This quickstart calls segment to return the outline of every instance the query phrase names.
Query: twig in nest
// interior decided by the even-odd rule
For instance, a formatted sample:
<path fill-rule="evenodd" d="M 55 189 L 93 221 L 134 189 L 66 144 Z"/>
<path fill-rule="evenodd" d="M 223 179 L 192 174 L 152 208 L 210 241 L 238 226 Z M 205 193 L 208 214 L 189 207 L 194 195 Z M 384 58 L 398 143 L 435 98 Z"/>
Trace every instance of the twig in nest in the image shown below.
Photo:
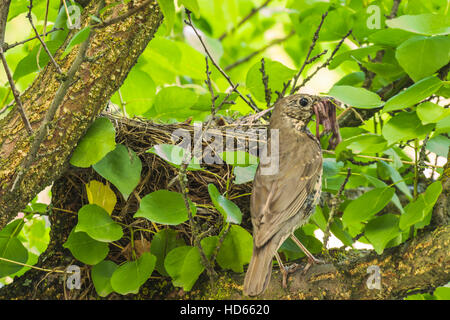
<path fill-rule="evenodd" d="M 272 93 L 270 87 L 269 89 L 268 80 L 268 76 L 265 71 L 265 61 L 263 57 L 261 60 L 261 68 L 259 69 L 262 75 L 262 82 L 264 86 L 265 98 L 266 103 L 268 108 L 269 108 L 271 103 L 271 99 Z"/>
<path fill-rule="evenodd" d="M 237 89 L 237 85 L 234 84 L 231 79 L 225 72 L 216 62 L 213 58 L 206 46 L 203 39 L 194 26 L 192 22 L 191 13 L 188 9 L 186 12 L 188 18 L 189 19 L 184 21 L 187 25 L 191 27 L 199 40 L 206 54 L 209 58 L 218 71 L 222 74 L 231 86 L 234 92 L 235 91 L 245 103 L 256 112 L 257 112 L 261 111 L 257 108 L 256 104 L 253 103 L 249 100 L 238 90 Z"/>
<path fill-rule="evenodd" d="M 322 15 L 321 20 L 317 28 L 313 37 L 312 42 L 310 46 L 307 54 L 301 67 L 293 79 L 293 83 L 292 88 L 290 93 L 291 95 L 296 92 L 295 88 L 298 80 L 300 78 L 301 74 L 308 63 L 310 55 L 314 48 L 319 37 L 319 33 L 322 27 L 323 23 L 325 19 L 328 14 L 328 11 Z"/>
<path fill-rule="evenodd" d="M 33 4 L 32 5 L 32 0 L 30 0 L 30 4 L 28 7 L 29 11 L 28 12 L 27 17 L 36 35 L 36 36 L 41 43 L 42 46 L 46 52 L 50 59 L 56 70 L 59 74 L 63 75 L 63 73 L 60 67 L 55 60 L 53 56 L 49 50 L 47 46 L 40 35 L 33 22 L 32 15 L 31 15 Z"/>
<path fill-rule="evenodd" d="M 330 236 L 330 227 L 333 220 L 334 215 L 340 202 L 340 198 L 347 183 L 351 175 L 351 168 L 347 168 L 347 174 L 345 179 L 337 193 L 331 200 L 331 206 L 325 232 L 324 231 L 323 245 L 325 249 L 327 248 L 327 244 Z"/>

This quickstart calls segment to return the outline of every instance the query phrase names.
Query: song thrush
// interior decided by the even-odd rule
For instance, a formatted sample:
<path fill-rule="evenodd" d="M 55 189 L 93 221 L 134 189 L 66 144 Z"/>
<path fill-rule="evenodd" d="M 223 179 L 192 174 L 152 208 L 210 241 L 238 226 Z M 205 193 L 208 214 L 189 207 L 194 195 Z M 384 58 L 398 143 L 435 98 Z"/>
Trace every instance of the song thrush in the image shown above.
<path fill-rule="evenodd" d="M 295 94 L 282 99 L 275 104 L 270 120 L 270 130 L 278 130 L 279 136 L 277 149 L 279 160 L 278 172 L 271 174 L 264 174 L 264 165 L 260 163 L 253 182 L 253 188 L 250 207 L 253 227 L 253 255 L 244 280 L 244 294 L 251 296 L 259 295 L 265 290 L 270 280 L 272 268 L 272 260 L 275 255 L 281 265 L 277 251 L 287 238 L 292 237 L 308 257 L 310 264 L 317 261 L 293 234 L 296 229 L 307 222 L 321 193 L 322 161 L 322 153 L 319 138 L 319 124 L 323 124 L 324 131 L 333 132 L 330 144 L 334 147 L 340 140 L 339 132 L 336 120 L 336 112 L 333 100 L 316 96 L 301 94 Z M 306 127 L 314 114 L 316 115 L 316 137 Z M 267 142 L 267 150 L 272 150 L 273 141 L 269 138 Z M 282 271 L 285 279 L 287 271 L 280 265 Z"/>

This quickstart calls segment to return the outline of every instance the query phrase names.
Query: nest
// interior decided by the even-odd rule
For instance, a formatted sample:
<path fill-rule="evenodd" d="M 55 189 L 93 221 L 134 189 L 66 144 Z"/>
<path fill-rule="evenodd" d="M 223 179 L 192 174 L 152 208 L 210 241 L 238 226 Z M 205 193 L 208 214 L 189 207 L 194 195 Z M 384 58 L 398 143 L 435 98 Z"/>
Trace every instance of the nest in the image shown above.
<path fill-rule="evenodd" d="M 170 226 L 156 224 L 142 218 L 133 218 L 134 213 L 139 209 L 139 199 L 152 192 L 162 189 L 181 192 L 177 178 L 179 169 L 170 164 L 158 156 L 147 151 L 157 144 L 177 144 L 172 138 L 172 132 L 180 129 L 184 130 L 194 137 L 194 126 L 188 123 L 166 124 L 160 124 L 138 119 L 129 119 L 107 114 L 106 115 L 116 127 L 116 142 L 124 145 L 131 149 L 138 155 L 142 162 L 141 181 L 126 202 L 118 191 L 113 185 L 109 186 L 115 191 L 118 201 L 112 214 L 115 219 L 136 229 L 145 230 L 134 234 L 134 238 L 145 246 L 151 243 L 152 234 Z M 198 206 L 194 221 L 204 235 L 218 235 L 223 225 L 223 218 L 214 207 L 210 198 L 208 190 L 208 184 L 214 184 L 222 194 L 226 192 L 228 197 L 240 208 L 243 214 L 243 220 L 241 226 L 251 232 L 251 223 L 249 211 L 249 204 L 251 188 L 251 183 L 239 184 L 234 184 L 233 167 L 225 163 L 221 164 L 201 164 L 205 170 L 187 171 L 188 198 Z M 71 167 L 62 179 L 65 186 L 63 198 L 57 206 L 73 212 L 77 212 L 82 205 L 88 203 L 85 184 L 92 180 L 109 183 L 91 168 L 83 169 Z M 222 134 L 224 144 L 231 134 L 235 142 L 236 150 L 248 150 L 249 138 L 244 132 L 249 129 L 263 129 L 265 125 L 227 125 L 222 122 L 213 126 L 209 131 Z M 111 258 L 119 263 L 130 257 L 129 230 L 124 228 L 125 236 L 117 243 L 126 250 L 117 249 L 112 253 Z M 169 227 L 176 230 L 187 244 L 193 244 L 191 229 L 188 221 L 180 225 Z M 203 150 L 215 141 L 203 142 Z M 257 150 L 250 150 L 254 155 Z M 234 130 L 230 133 L 230 129 L 240 129 Z"/>

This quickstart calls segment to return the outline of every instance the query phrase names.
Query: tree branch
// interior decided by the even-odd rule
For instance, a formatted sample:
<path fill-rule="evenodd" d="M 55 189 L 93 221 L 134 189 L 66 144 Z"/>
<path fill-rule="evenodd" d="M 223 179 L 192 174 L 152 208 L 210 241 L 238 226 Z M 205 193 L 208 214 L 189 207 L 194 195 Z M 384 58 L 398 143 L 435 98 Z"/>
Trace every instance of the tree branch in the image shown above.
<path fill-rule="evenodd" d="M 206 45 L 205 44 L 203 39 L 194 26 L 192 22 L 191 15 L 191 14 L 187 9 L 186 13 L 187 11 L 188 20 L 185 20 L 185 23 L 192 28 L 194 32 L 199 40 L 206 54 L 210 59 L 213 64 L 216 68 L 224 77 L 228 82 L 233 89 L 246 104 L 252 109 L 256 112 L 260 111 L 255 104 L 248 99 L 243 96 L 241 92 L 237 89 L 237 85 L 235 85 L 231 79 L 221 67 L 219 66 L 210 53 Z"/>
<path fill-rule="evenodd" d="M 58 81 L 59 76 L 52 67 L 45 67 L 28 89 L 24 93 L 22 102 L 31 122 L 41 126 L 48 111 L 52 109 L 47 118 L 42 142 L 39 147 L 46 150 L 48 156 L 30 161 L 28 155 L 34 153 L 33 142 L 24 133 L 18 113 L 13 110 L 0 120 L 0 228 L 7 224 L 39 192 L 54 181 L 63 172 L 78 141 L 106 105 L 112 94 L 118 89 L 156 31 L 162 20 L 162 14 L 155 0 L 153 0 L 153 7 L 145 7 L 139 16 L 134 17 L 135 23 L 118 23 L 108 28 L 96 29 L 93 35 L 85 55 L 95 58 L 79 61 L 81 65 L 73 70 L 74 74 L 72 83 Z M 98 2 L 92 1 L 83 11 L 81 23 L 84 27 L 90 22 L 90 15 L 96 15 Z M 81 57 L 76 53 L 83 49 L 81 45 L 62 61 L 61 68 L 66 71 L 70 70 L 76 59 Z M 14 191 L 10 190 L 17 178 L 21 181 L 15 185 Z M 56 59 L 63 52 L 57 52 Z M 21 176 L 16 178 L 21 171 Z"/>
<path fill-rule="evenodd" d="M 256 8 L 252 8 L 252 9 L 249 14 L 242 19 L 238 24 L 228 31 L 224 32 L 218 39 L 221 41 L 227 36 L 234 33 L 236 30 L 254 15 L 269 4 L 272 0 L 266 0 L 262 5 Z"/>

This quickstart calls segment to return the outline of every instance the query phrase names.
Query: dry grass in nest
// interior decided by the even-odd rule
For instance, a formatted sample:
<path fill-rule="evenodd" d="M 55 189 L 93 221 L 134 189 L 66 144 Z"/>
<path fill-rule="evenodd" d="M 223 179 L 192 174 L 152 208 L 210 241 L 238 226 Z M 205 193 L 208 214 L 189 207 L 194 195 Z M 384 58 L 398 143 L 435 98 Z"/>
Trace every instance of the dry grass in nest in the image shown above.
<path fill-rule="evenodd" d="M 186 123 L 172 124 L 157 124 L 147 121 L 136 119 L 128 119 L 107 114 L 116 128 L 116 142 L 125 145 L 133 150 L 140 158 L 142 162 L 141 181 L 127 201 L 123 199 L 120 193 L 111 185 L 117 196 L 118 201 L 112 215 L 117 221 L 141 231 L 134 233 L 134 239 L 148 240 L 151 244 L 152 234 L 169 226 L 154 224 L 143 218 L 133 218 L 134 213 L 139 209 L 139 199 L 156 190 L 165 189 L 172 191 L 181 192 L 178 181 L 173 179 L 178 175 L 179 170 L 156 155 L 145 152 L 157 144 L 175 144 L 171 139 L 172 132 L 177 129 L 186 129 L 193 137 L 194 127 Z M 205 232 L 209 235 L 218 235 L 222 227 L 223 219 L 212 204 L 208 191 L 208 184 L 213 183 L 222 194 L 228 190 L 229 198 L 238 205 L 243 214 L 242 226 L 251 232 L 251 224 L 249 212 L 249 194 L 251 190 L 251 183 L 237 184 L 232 183 L 233 179 L 232 166 L 225 164 L 201 165 L 205 170 L 187 172 L 189 199 L 198 206 L 197 213 L 193 220 L 200 226 L 200 232 Z M 87 169 L 71 168 L 65 176 L 71 196 L 59 206 L 75 212 L 88 202 L 84 184 L 92 180 L 96 180 L 107 183 L 105 179 L 100 176 L 91 168 Z M 191 232 L 188 221 L 180 225 L 169 227 L 178 231 L 187 243 L 192 245 Z M 129 255 L 118 248 L 111 254 L 112 258 L 118 262 L 122 261 Z M 117 243 L 123 247 L 128 247 L 130 234 L 128 228 L 124 228 L 125 236 Z M 244 138 L 237 133 L 237 148 L 243 147 L 246 143 Z M 229 126 L 211 128 L 224 132 Z"/>

